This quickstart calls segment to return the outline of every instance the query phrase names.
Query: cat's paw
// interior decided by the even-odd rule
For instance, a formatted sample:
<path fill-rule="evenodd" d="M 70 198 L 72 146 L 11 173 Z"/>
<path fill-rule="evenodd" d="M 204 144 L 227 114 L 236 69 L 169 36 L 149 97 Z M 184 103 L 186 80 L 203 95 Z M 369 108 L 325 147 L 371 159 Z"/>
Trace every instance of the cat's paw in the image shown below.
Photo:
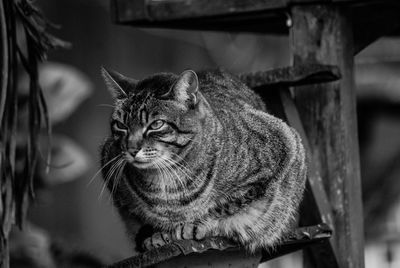
<path fill-rule="evenodd" d="M 187 240 L 193 239 L 200 240 L 204 238 L 206 236 L 207 232 L 205 226 L 198 224 L 189 223 L 185 223 L 176 227 L 175 230 L 172 235 L 173 235 L 173 239 L 178 240 L 186 239 Z"/>
<path fill-rule="evenodd" d="M 145 251 L 161 247 L 174 241 L 183 240 L 189 240 L 193 239 L 200 240 L 206 237 L 207 234 L 205 226 L 191 223 L 184 223 L 177 226 L 171 233 L 161 232 L 156 232 L 151 236 L 145 239 L 142 245 L 142 247 Z"/>
<path fill-rule="evenodd" d="M 152 235 L 152 236 L 145 239 L 142 245 L 142 248 L 147 251 L 148 250 L 155 249 L 170 243 L 173 241 L 170 234 L 168 233 L 161 232 L 157 232 Z"/>

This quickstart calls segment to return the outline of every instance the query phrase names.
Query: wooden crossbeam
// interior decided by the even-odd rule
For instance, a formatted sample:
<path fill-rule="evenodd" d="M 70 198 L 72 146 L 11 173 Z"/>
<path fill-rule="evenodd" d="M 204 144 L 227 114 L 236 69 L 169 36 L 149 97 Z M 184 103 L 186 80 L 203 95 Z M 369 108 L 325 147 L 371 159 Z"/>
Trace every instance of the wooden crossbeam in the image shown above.
<path fill-rule="evenodd" d="M 113 20 L 119 24 L 127 24 L 138 27 L 149 27 L 200 30 L 246 32 L 277 34 L 288 34 L 290 30 L 288 23 L 291 19 L 291 7 L 295 5 L 325 4 L 323 5 L 345 6 L 350 8 L 354 26 L 355 54 L 380 37 L 386 35 L 399 34 L 400 26 L 400 1 L 396 0 L 332 0 L 328 1 L 320 0 L 248 0 L 244 1 L 232 0 L 198 0 L 194 1 L 184 0 L 165 0 L 161 1 L 155 0 L 142 1 L 128 0 L 111 0 L 112 14 Z"/>
<path fill-rule="evenodd" d="M 161 1 L 157 0 L 138 1 L 132 0 L 112 0 L 113 16 L 116 23 L 139 23 L 147 21 L 151 23 L 159 21 L 169 21 L 186 19 L 205 18 L 219 17 L 224 16 L 231 17 L 248 13 L 273 12 L 285 9 L 294 4 L 326 4 L 327 0 L 248 0 L 244 1 L 232 0 L 217 1 L 213 0 L 198 0 L 194 1 L 184 0 L 165 0 Z M 357 6 L 364 5 L 379 3 L 384 3 L 397 2 L 392 0 L 336 0 L 330 0 L 329 3 L 342 5 L 344 4 Z"/>
<path fill-rule="evenodd" d="M 318 83 L 335 81 L 341 78 L 339 70 L 336 66 L 327 65 L 311 64 L 302 66 L 278 68 L 271 70 L 240 74 L 239 77 L 247 86 L 261 93 L 262 90 L 268 90 L 268 88 L 281 88 Z M 257 88 L 263 88 L 260 90 Z"/>

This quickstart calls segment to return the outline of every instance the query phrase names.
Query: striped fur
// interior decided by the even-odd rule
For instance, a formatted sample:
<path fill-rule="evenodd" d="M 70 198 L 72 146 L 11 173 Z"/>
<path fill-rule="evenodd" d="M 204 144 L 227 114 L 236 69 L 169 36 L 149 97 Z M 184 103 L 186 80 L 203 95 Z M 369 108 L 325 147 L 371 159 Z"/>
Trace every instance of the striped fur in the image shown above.
<path fill-rule="evenodd" d="M 251 250 L 276 244 L 291 225 L 303 193 L 306 173 L 305 152 L 298 134 L 282 121 L 268 114 L 265 106 L 259 97 L 234 76 L 219 70 L 198 72 L 198 91 L 188 91 L 186 87 L 194 86 L 189 83 L 178 83 L 183 76 L 164 73 L 153 76 L 134 84 L 118 82 L 129 97 L 116 99 L 114 112 L 112 116 L 112 134 L 105 142 L 102 149 L 103 176 L 129 232 L 136 229 L 132 226 L 136 219 L 161 231 L 170 232 L 182 223 L 193 223 L 207 235 L 222 235 L 232 238 Z M 127 152 L 133 148 L 147 157 L 152 165 L 145 168 L 137 167 Z M 165 121 L 162 131 L 146 133 L 152 123 L 161 118 Z M 116 119 L 124 123 L 126 129 L 119 123 L 115 123 Z"/>

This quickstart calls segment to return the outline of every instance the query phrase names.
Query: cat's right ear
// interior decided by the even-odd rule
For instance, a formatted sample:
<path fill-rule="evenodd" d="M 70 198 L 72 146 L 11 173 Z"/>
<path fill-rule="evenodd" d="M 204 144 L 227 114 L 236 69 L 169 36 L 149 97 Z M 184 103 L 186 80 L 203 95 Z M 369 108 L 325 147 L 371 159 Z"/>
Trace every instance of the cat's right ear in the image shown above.
<path fill-rule="evenodd" d="M 137 83 L 137 80 L 132 79 L 125 76 L 115 71 L 105 69 L 104 67 L 101 67 L 101 73 L 104 80 L 108 89 L 115 100 L 119 99 L 123 99 L 128 97 L 128 93 L 127 90 L 135 87 Z"/>

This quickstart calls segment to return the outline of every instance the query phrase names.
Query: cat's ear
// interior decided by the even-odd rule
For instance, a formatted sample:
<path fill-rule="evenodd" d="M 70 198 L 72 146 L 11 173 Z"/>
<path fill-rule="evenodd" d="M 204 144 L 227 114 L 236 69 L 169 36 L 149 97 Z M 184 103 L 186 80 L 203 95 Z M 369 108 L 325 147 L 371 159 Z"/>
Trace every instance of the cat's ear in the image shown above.
<path fill-rule="evenodd" d="M 132 79 L 121 74 L 115 71 L 105 69 L 104 67 L 101 67 L 101 73 L 108 89 L 114 99 L 120 99 L 127 98 L 128 96 L 128 90 L 131 92 L 137 84 L 137 80 Z"/>
<path fill-rule="evenodd" d="M 173 86 L 170 93 L 173 93 L 175 99 L 183 103 L 185 103 L 192 107 L 197 104 L 198 100 L 198 92 L 199 84 L 197 75 L 194 71 L 190 70 L 186 70 L 180 74 L 177 80 Z"/>

